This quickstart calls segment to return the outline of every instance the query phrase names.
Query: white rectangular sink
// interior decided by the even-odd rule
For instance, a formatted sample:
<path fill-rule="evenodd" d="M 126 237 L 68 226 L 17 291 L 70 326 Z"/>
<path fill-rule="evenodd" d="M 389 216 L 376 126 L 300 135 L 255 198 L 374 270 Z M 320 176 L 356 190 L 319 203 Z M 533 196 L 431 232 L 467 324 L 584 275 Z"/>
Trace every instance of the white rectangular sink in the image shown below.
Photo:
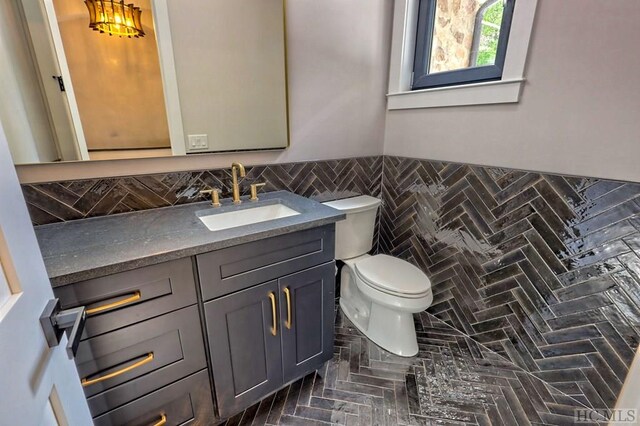
<path fill-rule="evenodd" d="M 230 211 L 223 213 L 215 213 L 198 217 L 207 227 L 210 231 L 218 231 L 257 223 L 298 215 L 301 213 L 280 203 Z"/>

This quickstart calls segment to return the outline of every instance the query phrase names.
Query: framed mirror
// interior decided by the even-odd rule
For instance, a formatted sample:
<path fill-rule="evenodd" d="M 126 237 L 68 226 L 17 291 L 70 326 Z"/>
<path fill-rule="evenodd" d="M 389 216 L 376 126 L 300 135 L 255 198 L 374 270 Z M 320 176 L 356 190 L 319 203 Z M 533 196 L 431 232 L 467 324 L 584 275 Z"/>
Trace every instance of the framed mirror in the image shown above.
<path fill-rule="evenodd" d="M 289 142 L 284 0 L 127 0 L 134 3 L 114 0 L 17 0 L 22 5 L 26 39 L 32 48 L 33 73 L 38 79 L 42 104 L 33 116 L 39 118 L 39 133 L 32 141 L 10 141 L 14 163 L 19 164 L 153 157 L 218 152 L 285 149 Z"/>

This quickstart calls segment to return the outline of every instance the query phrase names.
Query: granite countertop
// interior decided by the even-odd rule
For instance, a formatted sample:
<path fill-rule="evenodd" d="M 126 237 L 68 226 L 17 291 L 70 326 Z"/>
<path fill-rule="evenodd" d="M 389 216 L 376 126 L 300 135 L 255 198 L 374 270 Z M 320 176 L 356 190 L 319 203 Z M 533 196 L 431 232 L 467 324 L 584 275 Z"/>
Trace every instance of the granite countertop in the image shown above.
<path fill-rule="evenodd" d="M 255 203 L 247 201 L 238 206 L 231 205 L 231 200 L 223 200 L 223 207 L 214 209 L 208 201 L 184 205 L 39 226 L 35 227 L 37 237 L 52 286 L 55 287 L 177 259 L 244 243 L 328 224 L 344 219 L 344 213 L 307 198 L 283 191 L 260 194 L 260 200 Z M 199 220 L 198 216 L 206 215 L 208 209 L 212 213 L 222 213 L 227 211 L 277 203 L 280 202 L 302 214 L 220 231 L 211 231 Z"/>

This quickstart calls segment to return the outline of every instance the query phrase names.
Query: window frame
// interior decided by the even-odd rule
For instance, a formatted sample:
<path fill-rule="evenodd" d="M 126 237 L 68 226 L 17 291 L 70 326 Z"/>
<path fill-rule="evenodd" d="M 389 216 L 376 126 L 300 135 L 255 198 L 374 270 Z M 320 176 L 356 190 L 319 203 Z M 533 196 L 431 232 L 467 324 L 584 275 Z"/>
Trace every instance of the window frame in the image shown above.
<path fill-rule="evenodd" d="M 419 0 L 395 0 L 394 6 L 393 27 L 389 75 L 389 84 L 387 97 L 389 110 L 508 103 L 519 103 L 521 91 L 525 81 L 524 72 L 538 0 L 515 1 L 502 73 L 502 79 L 412 90 L 419 6 Z"/>
<path fill-rule="evenodd" d="M 419 6 L 413 76 L 412 90 L 426 89 L 436 87 L 483 82 L 501 79 L 504 65 L 515 0 L 506 0 L 498 41 L 498 48 L 494 65 L 476 66 L 456 70 L 432 73 L 429 72 L 433 41 L 437 0 L 419 0 Z M 476 24 L 474 32 L 474 38 L 479 34 L 478 21 L 478 15 L 473 19 Z M 490 6 L 501 0 L 493 1 L 489 0 L 479 9 L 478 14 L 483 10 L 485 5 Z"/>

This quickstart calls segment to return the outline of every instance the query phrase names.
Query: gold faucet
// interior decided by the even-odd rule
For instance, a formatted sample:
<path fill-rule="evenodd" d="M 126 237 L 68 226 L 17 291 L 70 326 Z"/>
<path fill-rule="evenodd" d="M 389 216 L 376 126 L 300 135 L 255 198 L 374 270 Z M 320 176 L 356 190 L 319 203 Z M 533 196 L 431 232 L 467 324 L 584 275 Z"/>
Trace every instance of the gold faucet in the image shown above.
<path fill-rule="evenodd" d="M 220 199 L 219 201 L 219 196 L 220 190 L 217 188 L 211 188 L 213 189 L 201 190 L 199 193 L 202 195 L 210 195 L 211 197 L 212 206 L 216 208 L 221 206 Z"/>
<path fill-rule="evenodd" d="M 240 193 L 238 181 L 237 171 L 239 170 L 240 174 L 240 177 L 245 177 L 246 175 L 245 169 L 243 165 L 239 163 L 234 162 L 231 167 L 232 171 L 233 185 L 233 204 L 239 204 L 243 201 L 240 200 Z"/>
<path fill-rule="evenodd" d="M 257 193 L 258 193 L 258 189 L 265 186 L 267 184 L 265 183 L 253 183 L 255 184 L 251 184 L 250 188 L 251 190 L 251 194 L 250 201 L 258 201 L 259 199 Z"/>

